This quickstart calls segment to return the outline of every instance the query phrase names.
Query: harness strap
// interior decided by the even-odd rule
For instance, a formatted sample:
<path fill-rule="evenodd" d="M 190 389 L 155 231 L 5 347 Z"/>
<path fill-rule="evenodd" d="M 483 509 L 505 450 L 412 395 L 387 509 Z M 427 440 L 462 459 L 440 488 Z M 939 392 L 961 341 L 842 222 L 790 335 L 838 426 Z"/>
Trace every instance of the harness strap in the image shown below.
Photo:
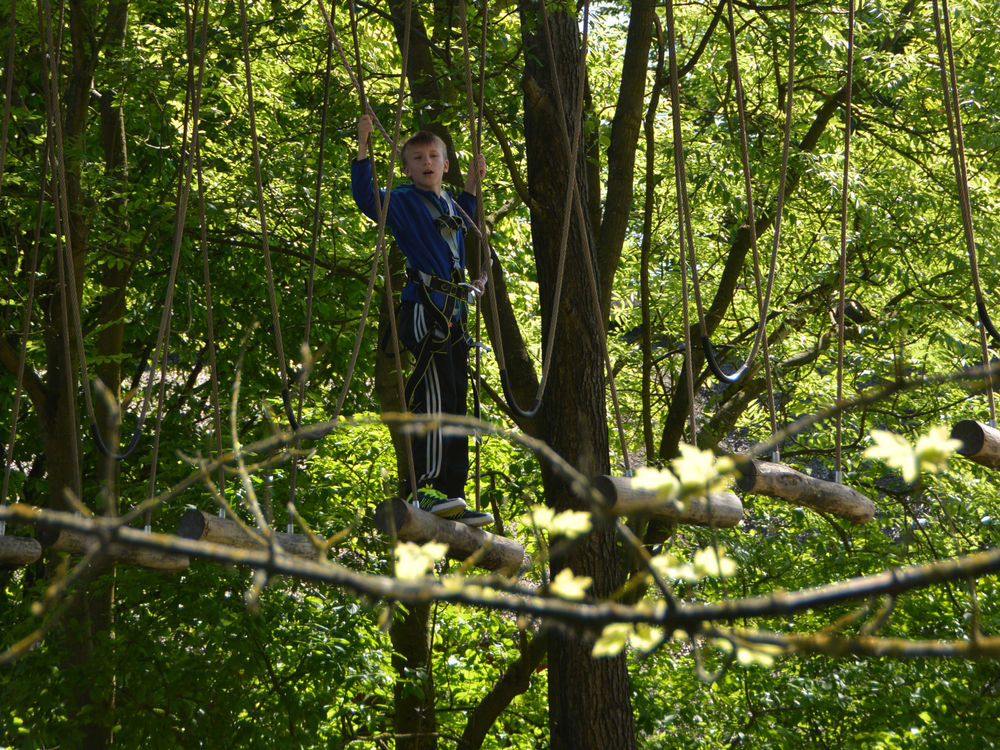
<path fill-rule="evenodd" d="M 419 282 L 420 288 L 434 292 L 440 293 L 451 299 L 464 301 L 468 299 L 469 290 L 463 285 L 461 273 L 456 269 L 452 276 L 458 278 L 457 282 L 444 279 L 435 275 L 408 268 L 408 279 L 415 282 Z"/>

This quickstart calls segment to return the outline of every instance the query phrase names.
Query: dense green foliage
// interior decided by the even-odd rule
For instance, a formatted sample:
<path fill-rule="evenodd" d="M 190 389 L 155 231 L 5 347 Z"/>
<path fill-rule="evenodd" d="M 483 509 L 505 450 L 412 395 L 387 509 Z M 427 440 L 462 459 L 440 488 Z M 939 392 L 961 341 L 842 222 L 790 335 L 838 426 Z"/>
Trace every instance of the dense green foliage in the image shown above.
<path fill-rule="evenodd" d="M 78 176 L 82 326 L 89 373 L 115 362 L 121 366 L 124 446 L 150 401 L 137 450 L 119 465 L 116 494 L 122 513 L 189 476 L 193 458 L 216 453 L 216 408 L 226 450 L 287 427 L 282 387 L 306 424 L 345 416 L 343 427 L 308 445 L 308 456 L 254 472 L 251 486 L 284 529 L 289 498 L 315 533 L 335 538 L 331 558 L 357 572 L 388 575 L 392 552 L 372 527 L 371 509 L 395 487 L 396 457 L 379 413 L 377 364 L 387 355 L 376 319 L 385 275 L 375 252 L 377 229 L 357 214 L 346 175 L 355 147 L 358 94 L 329 36 L 319 5 L 248 2 L 246 30 L 273 289 L 265 271 L 238 2 L 211 7 L 206 40 L 191 7 L 157 0 L 103 3 L 77 2 L 60 29 L 59 95 L 86 97 L 86 124 L 57 159 Z M 977 366 L 982 360 L 944 111 L 930 3 L 892 2 L 859 10 L 857 30 L 846 293 L 863 312 L 847 329 L 843 370 L 838 372 L 836 329 L 844 116 L 839 104 L 820 128 L 820 114 L 842 86 L 846 50 L 844 10 L 815 3 L 798 10 L 789 193 L 782 221 L 769 334 L 779 429 L 835 401 L 839 376 L 847 398 L 903 379 L 914 387 L 843 415 L 843 476 L 878 505 L 876 518 L 862 527 L 763 497 L 745 497 L 746 519 L 734 530 L 649 527 L 647 548 L 687 558 L 717 540 L 740 566 L 731 579 L 676 583 L 678 599 L 711 601 L 799 589 L 995 547 L 1000 526 L 994 474 L 953 458 L 947 471 L 907 486 L 891 468 L 861 456 L 873 428 L 917 438 L 931 425 L 989 418 L 987 398 L 962 380 L 920 381 Z M 115 592 L 105 623 L 83 636 L 66 617 L 31 651 L 0 669 L 0 747 L 82 747 L 84 725 L 101 726 L 119 747 L 392 747 L 394 691 L 434 689 L 440 747 L 455 747 L 470 713 L 520 655 L 539 623 L 494 609 L 433 604 L 430 665 L 419 675 L 394 674 L 388 628 L 401 606 L 298 580 L 272 579 L 257 597 L 253 573 L 195 560 L 183 574 L 165 574 L 122 566 L 80 583 L 75 614 Z M 767 666 L 733 664 L 711 683 L 701 674 L 728 666 L 721 651 L 680 638 L 628 661 L 638 742 L 642 747 L 925 748 L 1000 747 L 997 662 L 795 654 Z M 45 103 L 46 45 L 38 23 L 57 8 L 17 3 L 13 66 L 3 57 L 4 82 L 13 81 L 0 193 L 0 417 L 5 445 L 22 385 L 6 501 L 48 506 L 55 443 L 74 444 L 73 435 L 52 435 L 48 411 L 60 384 L 54 349 L 60 338 L 57 210 Z M 608 340 L 630 464 L 666 464 L 685 428 L 668 410 L 683 397 L 684 330 L 669 96 L 662 89 L 651 164 L 644 163 L 641 135 L 626 237 L 614 278 Z M 714 3 L 676 8 L 679 63 L 698 57 L 680 81 L 687 186 L 701 289 L 708 307 L 747 219 L 727 30 Z M 489 164 L 484 208 L 514 314 L 540 371 L 544 329 L 524 185 L 520 8 L 506 3 L 491 9 L 486 44 L 484 152 Z M 990 240 L 1000 234 L 1000 98 L 995 51 L 1000 38 L 1000 8 L 970 0 L 952 8 L 969 178 L 984 290 L 1000 288 L 1000 272 Z M 773 221 L 780 166 L 788 35 L 788 9 L 739 6 L 736 21 L 756 213 Z M 996 634 L 1000 620 L 996 577 L 932 587 L 869 607 L 893 606 L 878 635 L 914 640 L 949 640 Z M 449 129 L 462 170 L 473 151 L 464 76 L 478 76 L 478 48 L 466 69 L 455 3 L 420 8 L 439 77 L 435 102 L 402 97 L 402 131 L 433 122 Z M 630 3 L 599 3 L 588 24 L 587 153 L 599 185 L 605 180 Z M 545 549 L 520 516 L 544 497 L 536 452 L 491 435 L 481 444 L 481 499 L 498 511 L 504 532 L 543 557 Z M 771 435 L 763 371 L 732 387 L 698 376 L 695 404 L 702 444 L 721 453 L 742 452 Z M 354 59 L 349 8 L 333 4 L 333 25 L 382 125 L 393 129 L 402 61 L 387 8 L 357 8 L 358 60 Z M 9 649 L 46 620 L 37 605 L 69 563 L 51 552 L 32 567 L 0 571 L 0 649 Z M 544 660 L 489 731 L 484 747 L 547 747 L 547 665 Z M 736 293 L 720 302 L 722 321 L 711 338 L 729 367 L 749 350 L 758 314 L 749 254 Z M 782 442 L 782 460 L 822 478 L 833 477 L 836 425 L 820 420 Z M 854 602 L 787 618 L 740 623 L 781 633 L 864 632 Z M 103 468 L 76 378 L 82 501 L 94 511 L 106 510 Z M 194 91 L 203 40 L 206 53 L 200 110 L 200 157 L 181 230 L 174 224 L 186 176 Z M 650 243 L 651 407 L 642 409 L 641 248 Z M 170 532 L 187 504 L 214 510 L 210 488 L 200 483 L 155 511 L 152 527 Z M 493 356 L 483 362 L 483 419 L 509 427 Z M 146 366 L 161 333 L 175 244 L 179 250 L 162 399 L 158 361 Z M 121 110 L 127 168 L 110 169 L 104 108 Z M 249 521 L 246 486 L 230 473 L 222 494 Z M 207 341 L 211 296 L 220 402 L 214 402 Z M 106 43 L 112 7 L 129 12 L 121 45 Z M 125 275 L 124 312 L 105 313 L 116 271 Z M 642 236 L 646 169 L 651 175 L 651 233 Z M 82 94 L 72 86 L 82 55 L 94 76 Z M 27 309 L 26 379 L 15 376 Z M 758 242 L 763 273 L 773 238 L 768 222 Z M 379 140 L 375 160 L 385 181 L 390 148 Z M 278 353 L 270 306 L 273 290 L 284 350 Z M 625 461 L 611 420 L 612 467 Z M 117 349 L 100 337 L 117 325 L 124 335 Z M 648 87 L 657 82 L 655 39 L 649 57 Z M 362 318 L 372 272 L 375 292 L 369 321 Z M 547 579 L 541 563 L 525 576 L 532 586 Z M 352 370 L 351 352 L 362 323 L 361 354 Z"/>

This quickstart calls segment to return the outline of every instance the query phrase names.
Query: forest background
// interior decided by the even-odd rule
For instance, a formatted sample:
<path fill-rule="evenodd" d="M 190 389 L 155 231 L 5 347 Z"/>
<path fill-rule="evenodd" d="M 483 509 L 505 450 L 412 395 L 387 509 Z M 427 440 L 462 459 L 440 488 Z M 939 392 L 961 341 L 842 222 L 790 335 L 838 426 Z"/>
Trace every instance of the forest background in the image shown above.
<path fill-rule="evenodd" d="M 4 0 L 3 146 L 0 150 L 0 411 L 5 443 L 4 503 L 115 517 L 171 534 L 186 506 L 230 505 L 247 521 L 295 522 L 329 541 L 329 563 L 238 567 L 196 557 L 180 574 L 47 552 L 38 563 L 0 572 L 0 745 L 15 747 L 990 747 L 999 743 L 996 558 L 998 501 L 990 472 L 954 458 L 941 473 L 899 474 L 913 454 L 899 446 L 894 467 L 865 456 L 874 429 L 916 440 L 937 425 L 992 418 L 990 400 L 970 371 L 992 356 L 980 339 L 972 270 L 995 302 L 1000 120 L 996 66 L 1000 10 L 991 2 L 829 4 L 663 3 L 329 3 Z M 464 586 L 456 562 L 412 582 L 372 523 L 372 508 L 396 489 L 397 451 L 380 414 L 398 406 L 386 283 L 400 289 L 399 258 L 384 264 L 379 230 L 357 214 L 346 178 L 365 99 L 390 134 L 428 126 L 447 136 L 455 185 L 477 146 L 487 157 L 480 252 L 495 259 L 475 334 L 494 349 L 479 364 L 483 421 L 469 496 L 494 511 L 498 532 L 525 544 L 533 561 L 518 584 L 489 577 Z M 769 438 L 793 424 L 777 441 L 783 462 L 827 481 L 835 474 L 876 502 L 876 518 L 860 525 L 770 498 L 744 494 L 745 517 L 736 528 L 714 530 L 635 517 L 614 524 L 599 512 L 574 541 L 567 514 L 547 532 L 529 510 L 592 511 L 587 479 L 647 465 L 703 474 L 684 489 L 697 496 L 723 467 L 678 447 L 689 442 L 721 455 L 770 452 Z M 973 232 L 982 240 L 978 268 L 971 264 L 948 123 L 935 13 L 951 20 Z M 765 277 L 772 246 L 777 253 L 766 345 L 739 383 L 718 382 L 700 350 L 699 316 L 730 374 L 750 350 L 761 317 L 752 259 Z M 753 252 L 739 135 L 745 132 L 759 252 Z M 376 141 L 378 180 L 389 180 L 392 137 Z M 7 535 L 31 536 L 32 525 L 10 521 Z M 788 101 L 791 105 L 787 171 L 782 166 Z M 845 124 L 850 124 L 850 162 L 844 190 Z M 197 468 L 220 455 L 227 470 Z M 864 576 L 870 588 L 837 585 Z M 837 321 L 850 311 L 840 347 Z"/>

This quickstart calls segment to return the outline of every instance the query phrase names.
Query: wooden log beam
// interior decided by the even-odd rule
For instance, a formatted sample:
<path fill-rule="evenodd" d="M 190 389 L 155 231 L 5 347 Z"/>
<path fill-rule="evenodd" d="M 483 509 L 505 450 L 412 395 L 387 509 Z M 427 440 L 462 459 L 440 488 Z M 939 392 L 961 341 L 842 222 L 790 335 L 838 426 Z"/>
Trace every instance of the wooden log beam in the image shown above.
<path fill-rule="evenodd" d="M 956 451 L 962 456 L 972 461 L 993 469 L 1000 469 L 1000 431 L 993 427 L 974 420 L 961 420 L 953 428 L 949 437 L 960 441 L 963 445 Z"/>
<path fill-rule="evenodd" d="M 181 572 L 189 567 L 189 559 L 187 555 L 144 548 L 118 542 L 113 542 L 105 547 L 104 554 L 117 563 L 131 564 L 146 568 L 167 572 Z M 68 529 L 60 529 L 39 525 L 35 535 L 43 548 L 74 555 L 82 555 L 101 545 L 101 541 L 94 536 Z"/>
<path fill-rule="evenodd" d="M 661 520 L 682 524 L 723 528 L 735 527 L 743 518 L 743 506 L 738 496 L 731 492 L 713 492 L 704 497 L 691 498 L 682 503 L 659 498 L 655 492 L 633 488 L 631 478 L 606 475 L 599 475 L 591 481 L 619 514 L 626 515 L 646 514 Z"/>
<path fill-rule="evenodd" d="M 807 507 L 843 518 L 854 523 L 865 523 L 873 518 L 876 506 L 870 499 L 853 489 L 841 484 L 816 479 L 783 464 L 754 459 L 739 466 L 740 474 L 736 485 L 741 491 L 786 500 L 793 504 Z"/>
<path fill-rule="evenodd" d="M 400 498 L 390 498 L 379 504 L 375 512 L 375 524 L 379 531 L 386 534 L 394 533 L 401 540 L 423 544 L 433 541 L 448 544 L 447 558 L 463 561 L 472 558 L 476 566 L 505 575 L 513 575 L 531 563 L 526 557 L 524 546 L 513 540 L 437 516 L 410 505 Z"/>
<path fill-rule="evenodd" d="M 38 560 L 41 555 L 41 546 L 36 539 L 29 537 L 2 535 L 0 539 L 0 568 L 17 568 L 31 564 Z"/>
<path fill-rule="evenodd" d="M 178 537 L 200 541 L 207 541 L 243 549 L 259 549 L 267 545 L 261 541 L 248 536 L 241 526 L 231 519 L 224 518 L 193 508 L 188 508 L 182 516 L 178 524 Z M 317 549 L 306 535 L 272 531 L 280 547 L 290 556 L 311 559 L 316 559 L 319 553 Z"/>

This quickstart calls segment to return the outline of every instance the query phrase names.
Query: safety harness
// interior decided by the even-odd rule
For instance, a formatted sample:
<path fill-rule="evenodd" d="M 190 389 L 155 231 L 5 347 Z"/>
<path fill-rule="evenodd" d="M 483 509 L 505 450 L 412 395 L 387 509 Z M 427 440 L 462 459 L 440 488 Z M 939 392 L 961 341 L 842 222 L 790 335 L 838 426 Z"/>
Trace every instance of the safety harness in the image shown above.
<path fill-rule="evenodd" d="M 450 280 L 438 276 L 407 267 L 407 278 L 416 283 L 426 312 L 434 317 L 428 323 L 428 331 L 422 340 L 411 377 L 407 381 L 404 394 L 408 408 L 412 406 L 413 397 L 417 387 L 422 381 L 434 355 L 460 343 L 470 347 L 472 342 L 465 329 L 465 312 L 462 306 L 468 303 L 470 295 L 470 286 L 465 283 L 464 271 L 461 267 L 459 249 L 459 237 L 465 230 L 465 223 L 455 214 L 452 199 L 445 197 L 444 201 L 449 213 L 444 213 L 438 203 L 421 194 L 439 232 L 451 250 L 452 268 Z M 438 307 L 433 301 L 431 293 L 441 293 L 444 297 L 443 307 Z"/>

